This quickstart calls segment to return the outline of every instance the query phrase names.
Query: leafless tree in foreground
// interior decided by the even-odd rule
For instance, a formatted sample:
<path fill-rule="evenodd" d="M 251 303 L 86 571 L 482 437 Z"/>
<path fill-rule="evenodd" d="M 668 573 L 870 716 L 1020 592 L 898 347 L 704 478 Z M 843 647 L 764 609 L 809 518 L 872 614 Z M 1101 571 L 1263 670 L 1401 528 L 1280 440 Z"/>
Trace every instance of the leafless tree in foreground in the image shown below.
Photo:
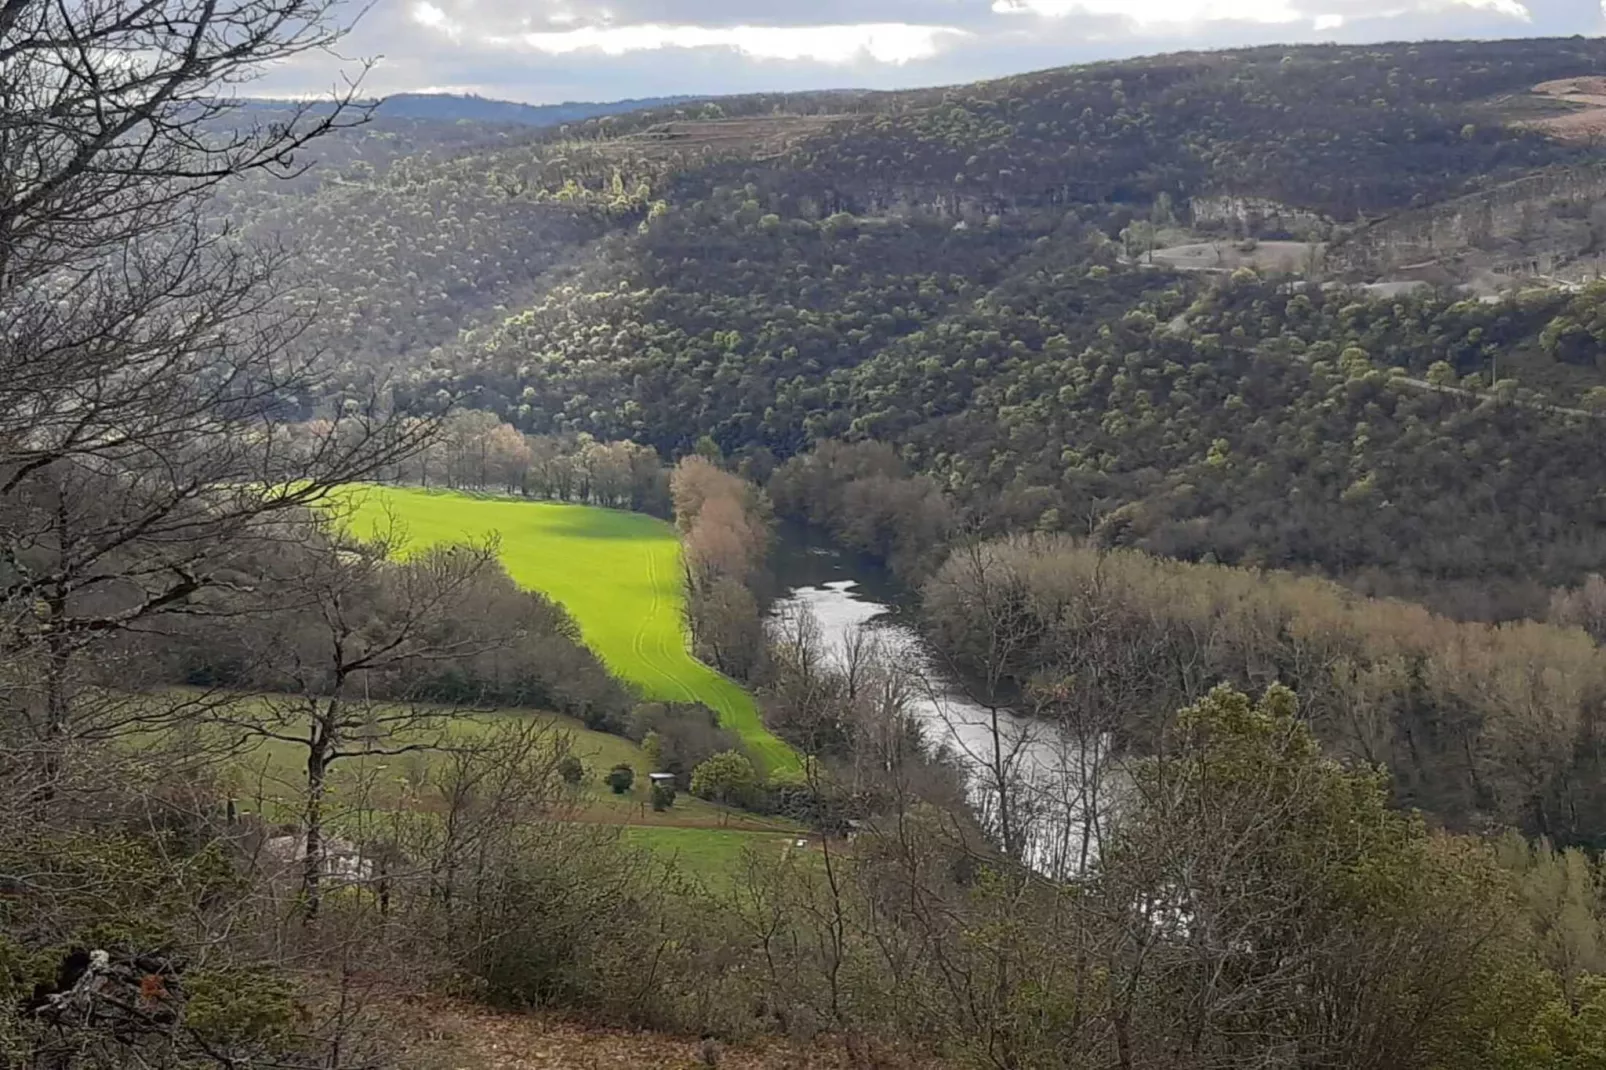
<path fill-rule="evenodd" d="M 334 47 L 344 29 L 337 0 L 0 0 L 0 767 L 7 785 L 3 872 L 65 875 L 26 891 L 28 918 L 11 917 L 7 934 L 79 933 L 90 919 L 104 931 L 151 921 L 168 924 L 191 967 L 252 977 L 269 968 L 240 927 L 250 899 L 236 888 L 221 898 L 185 879 L 193 859 L 179 847 L 228 850 L 215 795 L 197 791 L 192 809 L 177 804 L 184 777 L 163 763 L 211 701 L 161 690 L 141 633 L 168 631 L 197 614 L 248 615 L 272 606 L 281 593 L 262 581 L 261 564 L 302 534 L 308 509 L 335 486 L 384 470 L 427 439 L 433 427 L 389 411 L 384 397 L 329 399 L 321 358 L 304 341 L 305 320 L 288 314 L 280 251 L 250 248 L 224 221 L 212 197 L 246 175 L 291 176 L 306 164 L 300 152 L 319 136 L 365 118 L 352 81 L 326 102 L 278 111 L 274 122 L 254 121 L 236 89 L 266 66 Z M 92 1006 L 65 990 L 49 1005 L 72 1010 L 54 1024 L 33 1013 L 13 1051 L 36 1066 L 266 1065 L 265 1047 L 198 1034 L 182 1017 L 147 1015 L 143 987 L 139 1015 L 105 1017 L 116 976 L 85 974 L 107 996 Z M 271 1045 L 273 1065 L 349 1065 L 359 1058 L 342 1000 L 330 1042 Z M 153 946 L 98 951 L 114 974 Z M 312 433 L 287 430 L 325 401 L 334 405 Z M 181 982 L 170 983 L 163 1007 L 182 1004 Z"/>
<path fill-rule="evenodd" d="M 432 431 L 431 423 L 400 420 L 379 398 L 347 399 L 315 435 L 289 435 L 283 425 L 324 394 L 321 360 L 299 341 L 307 321 L 284 312 L 280 253 L 250 248 L 210 212 L 209 200 L 224 184 L 251 173 L 291 176 L 303 165 L 297 154 L 318 136 L 365 118 L 349 83 L 330 102 L 300 106 L 271 124 L 253 123 L 233 93 L 265 66 L 333 47 L 343 32 L 334 0 L 0 0 L 0 652 L 9 667 L 0 689 L 10 743 L 31 755 L 20 763 L 43 803 L 61 796 L 65 757 L 79 741 L 118 729 L 130 720 L 126 707 L 103 700 L 117 638 L 171 616 L 209 611 L 209 593 L 254 596 L 248 561 L 265 545 L 286 536 L 285 523 L 336 485 L 366 477 L 413 451 Z M 148 702 L 134 721 L 159 718 Z"/>
<path fill-rule="evenodd" d="M 368 543 L 328 544 L 303 553 L 297 575 L 284 577 L 293 607 L 262 619 L 256 642 L 261 676 L 270 691 L 211 717 L 246 741 L 274 741 L 294 748 L 304 764 L 305 782 L 297 787 L 302 809 L 301 887 L 304 915 L 309 922 L 319 915 L 326 862 L 330 774 L 336 764 L 355 758 L 378 759 L 443 749 L 448 723 L 464 709 L 425 701 L 434 675 L 509 643 L 511 630 L 496 597 L 512 589 L 500 567 L 496 543 L 441 547 L 402 561 L 397 557 L 399 538 Z"/>
<path fill-rule="evenodd" d="M 976 642 L 954 658 L 945 653 L 956 649 L 950 644 L 938 645 L 949 659 L 948 672 L 981 715 L 974 723 L 963 723 L 939 695 L 931 699 L 949 720 L 952 737 L 976 775 L 981 817 L 1008 857 L 1020 862 L 1027 857 L 1033 835 L 1031 772 L 1032 756 L 1046 730 L 1011 717 L 1007 694 L 1013 680 L 1020 676 L 1035 636 L 1036 622 L 1027 605 L 1028 593 L 1022 577 L 990 546 L 975 539 L 957 550 L 945 571 L 946 597 L 963 607 L 963 616 L 971 622 Z"/>

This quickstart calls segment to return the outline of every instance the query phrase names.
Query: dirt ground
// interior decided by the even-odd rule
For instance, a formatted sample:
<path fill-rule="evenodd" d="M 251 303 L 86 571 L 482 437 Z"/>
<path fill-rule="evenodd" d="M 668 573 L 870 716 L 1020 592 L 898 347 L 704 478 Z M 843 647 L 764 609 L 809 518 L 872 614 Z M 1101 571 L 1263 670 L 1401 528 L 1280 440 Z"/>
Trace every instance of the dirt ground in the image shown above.
<path fill-rule="evenodd" d="M 1324 245 L 1293 241 L 1260 241 L 1249 247 L 1242 243 L 1228 241 L 1208 242 L 1200 241 L 1158 249 L 1152 252 L 1152 263 L 1183 271 L 1229 271 L 1248 266 L 1263 270 L 1303 273 L 1309 265 L 1313 249 L 1318 258 Z"/>
<path fill-rule="evenodd" d="M 432 997 L 408 999 L 405 1011 L 420 1033 L 414 1043 L 412 1065 L 430 1070 L 692 1070 L 716 1065 L 722 1070 L 853 1070 L 863 1067 L 893 1070 L 937 1069 L 929 1059 L 915 1059 L 830 1037 L 808 1045 L 771 1042 L 754 1045 L 707 1044 L 696 1038 L 593 1027 L 571 1021 L 534 1014 L 503 1013 Z"/>

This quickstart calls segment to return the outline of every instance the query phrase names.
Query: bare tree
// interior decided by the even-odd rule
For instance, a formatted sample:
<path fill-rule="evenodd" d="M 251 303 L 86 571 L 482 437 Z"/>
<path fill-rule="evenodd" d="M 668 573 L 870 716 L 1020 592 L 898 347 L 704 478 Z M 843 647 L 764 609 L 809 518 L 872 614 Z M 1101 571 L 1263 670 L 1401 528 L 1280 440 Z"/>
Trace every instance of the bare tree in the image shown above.
<path fill-rule="evenodd" d="M 485 735 L 455 740 L 451 748 L 434 756 L 404 804 L 377 810 L 369 827 L 372 839 L 390 845 L 374 881 L 380 913 L 389 915 L 394 907 L 399 922 L 415 940 L 431 929 L 451 954 L 475 950 L 465 946 L 465 930 L 475 927 L 462 914 L 464 889 L 481 886 L 487 875 L 511 853 L 533 841 L 544 841 L 554 834 L 553 826 L 571 821 L 576 804 L 575 790 L 559 776 L 560 765 L 572 752 L 572 738 L 540 719 L 502 723 Z M 495 933 L 479 932 L 473 939 L 495 939 Z"/>
<path fill-rule="evenodd" d="M 428 680 L 430 668 L 471 658 L 502 645 L 507 638 L 479 595 L 487 582 L 503 579 L 494 544 L 443 547 L 402 562 L 394 560 L 399 538 L 348 547 L 336 544 L 310 554 L 289 595 L 293 609 L 264 621 L 261 658 L 265 678 L 275 685 L 270 693 L 217 711 L 211 719 L 239 734 L 243 741 L 268 740 L 295 747 L 305 760 L 299 854 L 304 916 L 309 922 L 318 918 L 328 857 L 326 846 L 330 771 L 336 764 L 352 758 L 389 757 L 444 748 L 448 722 L 463 710 L 451 706 L 412 701 L 416 676 Z"/>
<path fill-rule="evenodd" d="M 817 617 L 805 607 L 773 617 L 765 626 L 771 659 L 769 692 L 772 700 L 768 719 L 778 732 L 812 756 L 841 749 L 845 732 L 840 701 L 843 680 L 832 664 L 830 647 Z"/>
<path fill-rule="evenodd" d="M 980 723 L 960 723 L 952 706 L 933 696 L 950 720 L 953 735 L 981 780 L 980 809 L 1006 854 L 1017 861 L 1025 859 L 1031 835 L 1029 771 L 1039 732 L 1029 723 L 1012 718 L 1007 705 L 1009 691 L 1023 675 L 1039 625 L 1028 604 L 1024 582 L 998 546 L 975 539 L 963 545 L 951 557 L 937 579 L 954 608 L 949 616 L 966 621 L 970 642 L 937 644 L 949 661 L 949 676 L 960 684 L 970 702 L 982 711 Z M 980 744 L 976 742 L 975 728 L 982 729 Z"/>
<path fill-rule="evenodd" d="M 1565 627 L 1580 627 L 1598 643 L 1606 639 L 1606 580 L 1597 574 L 1590 574 L 1578 588 L 1554 591 L 1551 598 L 1548 618 L 1550 622 Z"/>
<path fill-rule="evenodd" d="M 319 135 L 363 119 L 350 84 L 329 103 L 300 105 L 273 123 L 253 123 L 231 92 L 263 66 L 331 47 L 342 34 L 334 0 L 4 0 L 0 17 L 0 654 L 25 670 L 7 679 L 0 701 L 38 753 L 30 772 L 43 799 L 54 794 L 63 755 L 75 739 L 116 722 L 90 714 L 85 664 L 106 659 L 111 640 L 175 614 L 205 612 L 207 591 L 250 586 L 243 564 L 263 544 L 285 536 L 284 522 L 337 485 L 380 471 L 428 439 L 432 423 L 399 420 L 379 398 L 347 399 L 315 435 L 291 435 L 283 423 L 326 391 L 321 359 L 300 341 L 307 320 L 287 313 L 278 279 L 284 253 L 245 247 L 210 207 L 212 194 L 241 175 L 294 175 L 299 151 Z"/>

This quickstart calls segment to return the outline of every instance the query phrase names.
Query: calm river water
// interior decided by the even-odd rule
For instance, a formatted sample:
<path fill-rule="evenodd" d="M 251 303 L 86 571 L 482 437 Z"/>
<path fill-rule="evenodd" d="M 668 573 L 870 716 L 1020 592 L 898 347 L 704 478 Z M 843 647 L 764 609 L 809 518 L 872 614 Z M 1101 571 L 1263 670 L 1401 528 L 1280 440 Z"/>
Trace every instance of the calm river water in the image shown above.
<path fill-rule="evenodd" d="M 935 744 L 946 743 L 972 771 L 971 799 L 986 823 L 995 811 L 998 779 L 984 771 L 997 766 L 992 713 L 969 697 L 961 684 L 940 665 L 915 626 L 915 599 L 877 566 L 826 543 L 802 528 L 784 527 L 771 563 L 783 589 L 771 612 L 778 616 L 808 611 L 816 618 L 833 653 L 840 658 L 853 634 L 870 630 L 894 663 L 914 675 L 916 685 L 912 711 L 927 728 L 927 738 Z M 1058 871 L 1077 868 L 1087 857 L 1079 820 L 1081 791 L 1075 774 L 1083 752 L 1045 723 L 1003 710 L 998 712 L 998 744 L 1004 755 L 1018 810 L 1037 813 L 1030 853 L 1036 867 Z"/>

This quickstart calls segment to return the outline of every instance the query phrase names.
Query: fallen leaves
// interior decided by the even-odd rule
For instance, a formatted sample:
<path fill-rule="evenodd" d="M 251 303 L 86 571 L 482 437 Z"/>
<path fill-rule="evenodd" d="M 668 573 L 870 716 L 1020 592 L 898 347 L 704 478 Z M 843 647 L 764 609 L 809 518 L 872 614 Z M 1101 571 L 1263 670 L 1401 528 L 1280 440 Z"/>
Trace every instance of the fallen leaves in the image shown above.
<path fill-rule="evenodd" d="M 426 1065 L 441 1070 L 672 1070 L 702 1070 L 709 1066 L 701 1039 L 602 1027 L 544 1015 L 507 1013 L 445 1000 L 408 1000 L 411 1021 L 429 1040 L 420 1044 L 419 1054 L 428 1054 Z M 837 1038 L 823 1038 L 812 1046 L 770 1041 L 749 1045 L 718 1045 L 717 1066 L 722 1070 L 851 1070 L 873 1067 L 883 1070 L 907 1070 L 934 1065 L 929 1061 L 878 1057 L 866 1060 L 863 1045 L 846 1043 Z"/>

